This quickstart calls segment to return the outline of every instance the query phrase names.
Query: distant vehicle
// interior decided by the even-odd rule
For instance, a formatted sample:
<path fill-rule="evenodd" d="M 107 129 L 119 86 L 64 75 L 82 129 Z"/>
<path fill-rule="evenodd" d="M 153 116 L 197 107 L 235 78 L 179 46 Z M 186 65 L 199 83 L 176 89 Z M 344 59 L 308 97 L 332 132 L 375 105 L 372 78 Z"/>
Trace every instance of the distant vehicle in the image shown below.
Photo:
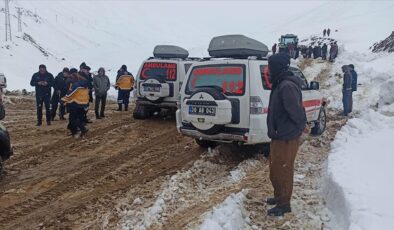
<path fill-rule="evenodd" d="M 293 34 L 285 34 L 284 36 L 283 34 L 279 40 L 278 47 L 279 45 L 279 52 L 287 52 L 288 46 L 290 43 L 294 44 L 294 48 L 298 47 L 298 36 Z"/>
<path fill-rule="evenodd" d="M 10 137 L 8 132 L 6 128 L 1 124 L 0 125 L 0 175 L 2 174 L 3 168 L 3 161 L 7 160 L 13 153 L 10 141 Z M 3 101 L 3 89 L 6 88 L 6 78 L 3 73 L 0 73 L 0 120 L 3 120 L 5 117 L 5 111 Z"/>
<path fill-rule="evenodd" d="M 267 116 L 271 85 L 268 69 L 268 62 L 265 58 L 269 51 L 266 45 L 243 35 L 228 35 L 213 38 L 208 49 L 211 58 L 206 58 L 202 61 L 193 64 L 186 77 L 181 89 L 180 107 L 176 113 L 177 130 L 184 135 L 195 138 L 197 144 L 204 147 L 213 147 L 220 143 L 235 143 L 241 146 L 248 145 L 253 145 L 263 149 L 269 148 L 270 139 L 267 134 Z M 299 69 L 295 66 L 291 66 L 290 70 L 304 82 L 302 89 L 303 100 L 308 122 L 312 127 L 312 135 L 321 135 L 326 127 L 326 114 L 325 110 L 326 102 L 319 90 L 319 83 L 313 81 L 309 83 Z"/>
<path fill-rule="evenodd" d="M 152 57 L 143 62 L 137 75 L 135 89 L 137 99 L 135 109 L 132 116 L 136 119 L 146 119 L 156 112 L 160 112 L 163 107 L 175 113 L 177 107 L 177 103 L 179 99 L 179 92 L 185 76 L 191 65 L 200 58 L 188 58 L 189 54 L 187 50 L 177 46 L 163 45 L 159 45 L 154 48 L 154 57 Z"/>

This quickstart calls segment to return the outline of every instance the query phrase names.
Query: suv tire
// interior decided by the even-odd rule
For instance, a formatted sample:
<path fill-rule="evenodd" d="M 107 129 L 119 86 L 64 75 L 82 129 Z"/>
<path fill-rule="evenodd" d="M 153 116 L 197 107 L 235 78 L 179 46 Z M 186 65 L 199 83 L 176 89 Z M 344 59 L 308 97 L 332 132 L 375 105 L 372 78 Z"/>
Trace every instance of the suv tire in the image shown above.
<path fill-rule="evenodd" d="M 195 141 L 200 147 L 207 148 L 213 148 L 219 145 L 218 144 L 218 143 L 214 141 L 205 140 L 195 139 Z"/>
<path fill-rule="evenodd" d="M 133 113 L 133 117 L 134 119 L 138 119 L 142 120 L 146 119 L 150 117 L 150 113 L 149 108 L 148 106 L 142 105 L 138 103 L 137 104 L 135 108 Z"/>
<path fill-rule="evenodd" d="M 323 106 L 320 110 L 318 119 L 319 120 L 315 121 L 315 125 L 311 130 L 311 134 L 315 136 L 319 136 L 320 135 L 325 131 L 326 127 L 326 112 L 324 107 Z"/>
<path fill-rule="evenodd" d="M 213 100 L 223 100 L 227 99 L 226 97 L 218 88 L 204 87 L 194 91 L 190 98 L 199 93 L 206 93 L 210 95 L 215 99 Z M 224 127 L 224 125 L 214 125 L 210 128 L 206 130 L 200 129 L 196 127 L 192 124 L 192 126 L 198 130 L 200 132 L 209 135 L 213 135 L 219 133 Z"/>
<path fill-rule="evenodd" d="M 163 97 L 159 97 L 159 98 L 154 100 L 150 99 L 149 100 L 146 96 L 145 99 L 153 103 L 157 104 L 161 103 L 164 99 Z M 147 80 L 151 80 L 150 79 L 158 81 L 160 84 L 165 83 L 166 83 L 163 79 L 156 77 L 151 77 L 147 79 L 144 82 Z"/>

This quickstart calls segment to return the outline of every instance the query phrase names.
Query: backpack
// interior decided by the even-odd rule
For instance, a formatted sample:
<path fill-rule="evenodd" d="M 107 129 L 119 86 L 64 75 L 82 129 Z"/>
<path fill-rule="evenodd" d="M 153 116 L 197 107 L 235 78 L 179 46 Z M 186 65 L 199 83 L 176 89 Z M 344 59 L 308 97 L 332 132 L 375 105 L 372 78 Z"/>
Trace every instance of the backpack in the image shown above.
<path fill-rule="evenodd" d="M 352 75 L 352 91 L 357 91 L 357 77 L 358 77 L 356 72 L 353 70 L 351 71 Z"/>

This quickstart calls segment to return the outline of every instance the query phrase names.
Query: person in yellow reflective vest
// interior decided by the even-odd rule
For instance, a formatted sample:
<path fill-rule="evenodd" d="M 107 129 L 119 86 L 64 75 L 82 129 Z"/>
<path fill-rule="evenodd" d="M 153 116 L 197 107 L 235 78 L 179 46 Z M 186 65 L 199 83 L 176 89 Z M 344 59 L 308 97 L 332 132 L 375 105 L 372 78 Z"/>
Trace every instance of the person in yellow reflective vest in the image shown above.
<path fill-rule="evenodd" d="M 77 138 L 77 137 L 82 136 L 86 134 L 88 130 L 85 126 L 86 125 L 85 116 L 85 111 L 89 104 L 89 94 L 88 81 L 84 77 L 79 74 L 75 68 L 70 70 L 71 75 L 69 85 L 68 92 L 65 97 L 62 98 L 62 100 L 66 105 L 69 112 L 69 123 L 68 127 L 70 130 L 72 135 Z M 80 132 L 80 135 L 77 133 Z"/>
<path fill-rule="evenodd" d="M 116 83 L 115 87 L 118 91 L 118 111 L 122 111 L 122 105 L 124 105 L 125 111 L 128 111 L 128 107 L 129 103 L 130 93 L 133 89 L 134 85 L 134 79 L 133 75 L 129 72 L 127 71 L 127 67 L 126 65 L 122 65 L 122 66 L 118 71 L 116 79 Z"/>

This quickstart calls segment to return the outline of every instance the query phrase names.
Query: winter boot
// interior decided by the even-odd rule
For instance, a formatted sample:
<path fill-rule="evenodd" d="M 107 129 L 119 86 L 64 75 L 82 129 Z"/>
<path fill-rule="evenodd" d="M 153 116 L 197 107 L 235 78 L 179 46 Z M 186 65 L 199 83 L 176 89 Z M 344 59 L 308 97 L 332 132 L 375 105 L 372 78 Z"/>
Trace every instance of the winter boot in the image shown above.
<path fill-rule="evenodd" d="M 128 105 L 125 105 L 125 111 L 128 111 Z"/>
<path fill-rule="evenodd" d="M 278 201 L 277 200 L 276 198 L 268 198 L 265 200 L 265 204 L 266 203 L 269 205 L 276 205 Z"/>
<path fill-rule="evenodd" d="M 51 125 L 51 121 L 49 119 L 47 122 L 48 127 L 49 126 Z"/>
<path fill-rule="evenodd" d="M 37 126 L 41 126 L 42 125 L 42 121 L 37 121 L 36 127 Z"/>
<path fill-rule="evenodd" d="M 278 205 L 273 208 L 269 209 L 267 212 L 268 216 L 282 216 L 286 213 L 291 212 L 291 208 L 289 204 L 288 205 L 278 206 Z"/>
<path fill-rule="evenodd" d="M 122 111 L 122 104 L 118 104 L 118 110 L 116 111 Z"/>

